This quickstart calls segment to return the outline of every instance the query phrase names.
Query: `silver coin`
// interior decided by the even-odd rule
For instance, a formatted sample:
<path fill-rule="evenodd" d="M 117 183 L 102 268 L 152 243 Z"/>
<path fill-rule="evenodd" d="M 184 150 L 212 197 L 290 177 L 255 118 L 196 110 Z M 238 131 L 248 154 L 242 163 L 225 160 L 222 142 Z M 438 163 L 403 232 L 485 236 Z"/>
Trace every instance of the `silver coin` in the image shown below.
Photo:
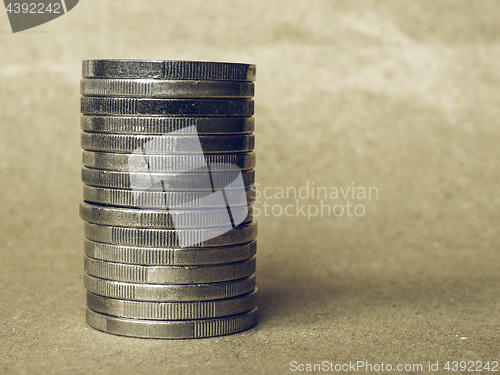
<path fill-rule="evenodd" d="M 225 153 L 200 155 L 180 154 L 165 154 L 161 155 L 141 154 L 132 153 L 130 154 L 88 151 L 82 151 L 82 157 L 83 165 L 90 168 L 120 171 L 144 171 L 142 168 L 145 162 L 150 172 L 172 172 L 192 170 L 196 170 L 201 164 L 206 163 L 209 171 L 220 171 L 229 164 L 236 166 L 242 170 L 255 169 L 255 152 L 235 153 Z"/>
<path fill-rule="evenodd" d="M 226 246 L 247 243 L 255 240 L 257 235 L 257 224 L 255 222 L 228 230 L 226 227 L 201 229 L 190 229 L 182 230 L 130 228 L 124 227 L 98 225 L 84 222 L 84 228 L 85 236 L 90 240 L 98 242 L 120 245 L 125 245 L 147 247 L 164 247 L 168 248 L 201 247 Z"/>
<path fill-rule="evenodd" d="M 215 318 L 239 314 L 250 311 L 257 308 L 257 288 L 251 293 L 227 299 L 223 299 L 207 301 L 177 302 L 160 302 L 123 300 L 105 297 L 87 292 L 87 304 L 88 308 L 96 312 L 113 316 L 135 319 L 156 320 L 183 320 L 198 319 Z"/>
<path fill-rule="evenodd" d="M 252 116 L 254 112 L 254 101 L 246 99 L 168 99 L 101 97 L 81 97 L 81 114 L 135 115 L 151 115 L 174 116 Z"/>
<path fill-rule="evenodd" d="M 94 133 L 81 132 L 81 145 L 84 150 L 95 151 L 134 153 L 138 156 L 144 156 L 144 154 L 166 154 L 170 153 L 179 154 L 219 153 L 244 152 L 252 151 L 254 147 L 254 135 L 219 135 L 193 136 L 189 135 L 181 136 L 177 136 L 168 134 L 164 135 L 150 135 L 146 136 L 136 135 Z"/>
<path fill-rule="evenodd" d="M 126 208 L 109 207 L 82 202 L 80 205 L 80 217 L 87 222 L 101 225 L 105 225 L 126 227 L 178 229 L 220 227 L 220 226 L 231 225 L 231 219 L 227 208 L 215 208 L 192 210 L 154 210 Z M 231 207 L 231 214 L 237 217 L 243 217 L 241 224 L 251 222 L 253 213 L 252 207 L 242 206 Z"/>
<path fill-rule="evenodd" d="M 143 190 L 164 191 L 208 191 L 212 188 L 212 184 L 215 179 L 213 190 L 226 189 L 231 189 L 229 185 L 236 187 L 232 190 L 242 191 L 244 186 L 245 190 L 254 185 L 255 180 L 255 174 L 254 170 L 240 171 L 242 172 L 225 171 L 206 173 L 195 172 L 191 173 L 184 172 L 176 173 L 148 173 L 112 171 L 82 167 L 82 181 L 89 186 L 93 186 L 122 189 L 133 189 L 138 197 L 139 191 Z M 141 197 L 135 200 L 141 203 L 143 198 Z M 238 184 L 240 173 L 242 182 Z"/>
<path fill-rule="evenodd" d="M 137 134 L 141 135 L 154 134 L 164 134 L 181 131 L 186 128 L 194 127 L 198 134 L 226 134 L 239 133 L 248 134 L 254 131 L 255 118 L 251 117 L 183 117 L 135 116 L 101 116 L 81 115 L 81 130 L 89 132 L 95 132 L 125 134 Z"/>
<path fill-rule="evenodd" d="M 87 60 L 82 62 L 82 73 L 83 77 L 96 78 L 150 78 L 174 80 L 218 80 L 241 81 L 255 81 L 256 66 L 252 64 L 196 61 L 174 61 L 142 60 L 108 59 L 106 60 Z"/>
<path fill-rule="evenodd" d="M 137 191 L 96 187 L 84 185 L 83 190 L 83 194 L 84 200 L 88 202 L 119 207 L 142 208 L 142 209 L 153 208 L 165 209 L 169 207 L 182 207 L 187 209 L 227 207 L 226 200 L 211 200 L 206 202 L 201 198 L 213 193 L 212 190 L 208 191 L 188 191 L 184 192 L 180 191 L 167 192 L 151 191 Z M 241 205 L 251 205 L 255 199 L 255 189 L 252 187 L 245 191 L 240 202 L 233 200 L 230 207 Z"/>
<path fill-rule="evenodd" d="M 141 284 L 107 280 L 84 274 L 84 285 L 89 292 L 103 296 L 120 299 L 142 301 L 170 302 L 191 301 L 202 301 L 229 298 L 249 293 L 255 289 L 255 275 L 240 279 L 228 281 L 212 283 L 192 284 Z"/>
<path fill-rule="evenodd" d="M 237 262 L 252 258 L 256 253 L 258 244 L 254 241 L 248 243 L 228 246 L 207 247 L 193 248 L 161 248 L 129 246 L 102 243 L 84 239 L 84 249 L 85 255 L 91 258 L 112 262 L 143 265 L 168 265 L 175 266 L 192 265 L 208 265 Z"/>
<path fill-rule="evenodd" d="M 144 79 L 89 79 L 85 78 L 81 80 L 81 94 L 85 96 L 101 96 L 142 97 L 171 98 L 251 98 L 254 94 L 254 84 L 250 82 L 224 81 L 170 80 Z"/>
<path fill-rule="evenodd" d="M 180 339 L 193 338 L 204 338 L 231 334 L 240 332 L 249 329 L 257 324 L 257 309 L 241 314 L 220 318 L 193 320 L 169 321 L 156 320 L 155 321 L 120 318 L 98 313 L 88 309 L 86 317 L 88 325 L 98 330 L 118 335 L 146 338 Z"/>
<path fill-rule="evenodd" d="M 254 257 L 245 261 L 223 264 L 200 266 L 149 266 L 126 264 L 103 261 L 91 258 L 85 256 L 84 265 L 86 273 L 92 276 L 104 279 L 118 281 L 151 284 L 191 284 L 208 283 L 234 280 L 247 277 L 255 273 L 256 262 Z"/>

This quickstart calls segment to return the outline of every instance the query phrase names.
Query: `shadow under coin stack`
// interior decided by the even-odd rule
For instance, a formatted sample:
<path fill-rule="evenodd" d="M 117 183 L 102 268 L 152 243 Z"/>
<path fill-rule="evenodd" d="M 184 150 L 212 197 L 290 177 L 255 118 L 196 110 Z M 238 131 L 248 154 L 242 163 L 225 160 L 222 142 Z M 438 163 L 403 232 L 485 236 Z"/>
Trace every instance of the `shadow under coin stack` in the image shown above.
<path fill-rule="evenodd" d="M 248 329 L 256 324 L 255 260 L 257 227 L 252 218 L 254 171 L 253 101 L 255 65 L 210 62 L 126 60 L 90 60 L 83 62 L 81 93 L 84 200 L 80 207 L 80 215 L 85 222 L 85 286 L 87 290 L 87 323 L 95 329 L 120 335 L 150 338 L 199 338 L 230 334 Z"/>

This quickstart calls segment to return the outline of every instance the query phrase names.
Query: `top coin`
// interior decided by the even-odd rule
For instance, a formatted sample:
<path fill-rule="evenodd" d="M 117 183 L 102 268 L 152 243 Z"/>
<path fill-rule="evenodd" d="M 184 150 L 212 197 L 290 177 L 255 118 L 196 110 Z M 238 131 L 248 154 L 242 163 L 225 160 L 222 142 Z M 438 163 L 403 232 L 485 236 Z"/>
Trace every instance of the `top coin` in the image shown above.
<path fill-rule="evenodd" d="M 163 60 L 138 60 L 116 59 L 105 59 L 103 60 L 84 60 L 82 64 L 82 76 L 85 78 L 151 78 L 171 80 L 218 80 L 241 81 L 255 81 L 256 66 L 251 64 L 232 63 L 222 62 L 188 61 Z"/>

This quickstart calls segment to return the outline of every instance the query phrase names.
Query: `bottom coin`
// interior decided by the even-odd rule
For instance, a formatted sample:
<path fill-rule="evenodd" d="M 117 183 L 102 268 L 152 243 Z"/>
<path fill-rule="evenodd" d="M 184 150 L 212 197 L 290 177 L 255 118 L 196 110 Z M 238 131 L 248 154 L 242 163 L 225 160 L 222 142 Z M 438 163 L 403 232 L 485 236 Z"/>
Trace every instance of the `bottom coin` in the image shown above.
<path fill-rule="evenodd" d="M 243 331 L 249 329 L 257 324 L 257 309 L 241 314 L 221 318 L 177 321 L 149 320 L 140 320 L 120 318 L 98 313 L 87 308 L 86 320 L 89 326 L 98 330 L 114 334 L 126 336 L 145 338 L 181 339 L 192 338 L 204 338 L 231 334 Z"/>

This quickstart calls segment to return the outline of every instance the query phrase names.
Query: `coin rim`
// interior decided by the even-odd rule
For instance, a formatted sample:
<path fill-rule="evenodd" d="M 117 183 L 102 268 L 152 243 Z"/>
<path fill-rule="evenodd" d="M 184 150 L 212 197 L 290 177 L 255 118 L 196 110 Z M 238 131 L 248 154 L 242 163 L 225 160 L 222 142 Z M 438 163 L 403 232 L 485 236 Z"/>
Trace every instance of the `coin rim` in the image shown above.
<path fill-rule="evenodd" d="M 254 327 L 258 322 L 257 308 L 248 312 L 227 317 L 208 319 L 177 321 L 165 321 L 161 320 L 153 321 L 120 318 L 98 313 L 87 308 L 86 313 L 86 320 L 88 325 L 97 330 L 123 336 L 147 338 L 182 339 L 193 338 L 203 338 L 221 336 L 242 332 Z M 173 334 L 176 326 L 179 327 L 177 336 Z M 187 336 L 184 332 L 189 331 L 192 326 L 192 333 Z M 211 330 L 223 330 L 216 332 Z M 203 327 L 204 324 L 209 327 Z"/>
<path fill-rule="evenodd" d="M 236 262 L 212 265 L 196 266 L 150 266 L 127 264 L 100 260 L 84 256 L 84 269 L 87 274 L 98 278 L 123 282 L 160 285 L 184 284 L 200 284 L 235 280 L 245 278 L 255 273 L 256 269 L 256 256 L 245 260 Z M 102 267 L 97 269 L 92 269 L 92 267 Z"/>
<path fill-rule="evenodd" d="M 208 80 L 254 81 L 256 74 L 256 64 L 223 62 L 178 60 L 155 60 L 133 59 L 92 59 L 82 61 L 82 76 L 86 78 L 127 78 L 134 77 L 136 78 L 171 79 L 174 75 L 168 72 L 169 68 L 173 71 L 184 70 L 184 74 L 180 74 L 176 79 L 188 80 L 193 79 Z M 204 79 L 200 78 L 202 72 L 207 75 Z M 138 65 L 146 65 L 141 69 Z M 95 72 L 100 69 L 100 74 Z M 197 75 L 192 73 L 198 71 Z M 229 74 L 232 70 L 233 75 Z M 119 70 L 121 74 L 117 73 Z M 186 73 L 187 70 L 190 74 Z"/>
<path fill-rule="evenodd" d="M 254 257 L 257 252 L 257 240 L 239 244 L 223 246 L 191 248 L 172 248 L 150 247 L 110 244 L 95 241 L 84 238 L 84 254 L 90 258 L 111 262 L 140 265 L 177 266 L 212 265 L 237 262 Z M 132 257 L 122 254 L 134 253 L 136 259 L 129 259 Z M 94 249 L 100 249 L 102 246 L 102 250 L 97 251 Z M 193 261 L 196 257 L 199 261 Z M 103 255 L 105 253 L 112 255 Z"/>
<path fill-rule="evenodd" d="M 208 116 L 186 117 L 164 116 L 151 116 L 87 115 L 81 114 L 80 121 L 80 126 L 83 131 L 90 132 L 110 134 L 137 134 L 141 135 L 158 134 L 166 134 L 191 126 L 195 126 L 198 134 L 252 134 L 255 129 L 255 118 L 252 116 Z M 249 130 L 241 131 L 230 131 L 234 127 L 246 129 L 248 126 Z M 163 130 L 155 130 L 155 128 L 160 128 Z M 236 125 L 232 122 L 240 122 Z"/>
<path fill-rule="evenodd" d="M 125 300 L 161 302 L 181 302 L 213 300 L 229 298 L 249 293 L 256 288 L 256 278 L 255 273 L 247 277 L 226 281 L 208 283 L 186 284 L 151 284 L 128 282 L 104 279 L 84 273 L 84 285 L 87 290 L 95 294 Z M 174 295 L 169 297 L 165 297 L 165 291 Z M 214 292 L 223 289 L 224 293 Z"/>
<path fill-rule="evenodd" d="M 257 308 L 258 287 L 251 292 L 237 296 L 222 299 L 201 301 L 169 302 L 143 301 L 125 300 L 103 296 L 87 291 L 86 295 L 87 307 L 96 312 L 112 316 L 132 319 L 151 320 L 165 320 L 169 321 L 180 320 L 208 319 L 235 315 L 250 311 Z"/>
<path fill-rule="evenodd" d="M 113 226 L 106 226 L 84 222 L 84 231 L 85 237 L 96 242 L 135 246 L 152 247 L 159 247 L 180 248 L 178 242 L 172 243 L 158 243 L 164 240 L 171 242 L 170 238 L 176 235 L 177 230 L 141 228 L 133 228 Z M 198 244 L 188 247 L 207 247 L 233 245 L 250 242 L 256 239 L 258 227 L 256 222 L 251 222 L 232 229 L 231 230 L 209 240 L 203 242 L 204 245 Z M 125 243 L 123 239 L 120 240 L 113 236 L 125 237 L 126 231 L 135 232 L 135 236 L 142 232 L 142 236 L 149 236 L 150 245 L 146 245 L 142 243 L 133 243 L 129 242 Z M 240 233 L 246 234 L 246 237 L 234 239 L 235 243 L 226 238 L 231 235 L 236 236 L 244 236 Z M 113 231 L 122 232 L 114 235 Z M 197 230 L 190 229 L 189 232 L 193 232 Z M 214 230 L 214 228 L 208 228 L 207 230 Z M 139 238 L 133 240 L 139 242 Z M 199 228 L 198 231 L 205 229 Z M 142 237 L 140 242 L 145 239 Z M 130 239 L 132 237 L 126 236 Z"/>
<path fill-rule="evenodd" d="M 167 80 L 148 78 L 84 78 L 80 79 L 80 92 L 82 96 L 97 97 L 103 96 L 108 97 L 167 98 L 246 98 L 250 99 L 254 96 L 255 86 L 253 82 L 249 81 L 205 80 Z"/>

